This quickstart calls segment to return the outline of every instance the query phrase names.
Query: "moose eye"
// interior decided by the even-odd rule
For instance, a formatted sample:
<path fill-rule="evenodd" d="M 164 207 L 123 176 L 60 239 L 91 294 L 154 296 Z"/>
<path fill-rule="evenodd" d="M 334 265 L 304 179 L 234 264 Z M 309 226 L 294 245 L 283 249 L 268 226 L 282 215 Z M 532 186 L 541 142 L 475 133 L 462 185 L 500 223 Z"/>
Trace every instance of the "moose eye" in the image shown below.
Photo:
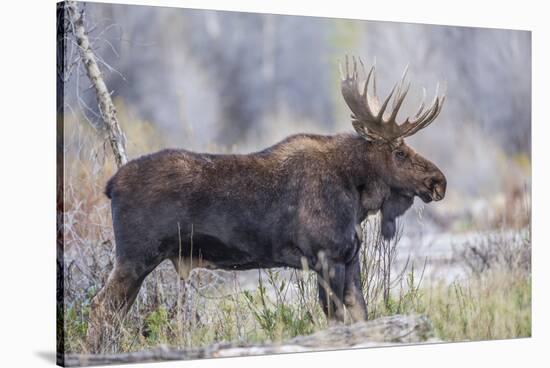
<path fill-rule="evenodd" d="M 398 150 L 394 152 L 396 153 L 395 154 L 396 158 L 400 159 L 404 159 L 406 155 L 404 151 L 402 150 Z"/>

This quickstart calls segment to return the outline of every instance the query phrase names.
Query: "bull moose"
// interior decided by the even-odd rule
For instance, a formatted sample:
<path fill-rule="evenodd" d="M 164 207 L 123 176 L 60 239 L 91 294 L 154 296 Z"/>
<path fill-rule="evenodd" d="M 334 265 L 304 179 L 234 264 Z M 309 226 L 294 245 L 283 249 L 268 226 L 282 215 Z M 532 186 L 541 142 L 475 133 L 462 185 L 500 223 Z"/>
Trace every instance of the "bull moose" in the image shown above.
<path fill-rule="evenodd" d="M 411 84 L 405 85 L 406 73 L 382 102 L 376 94 L 376 79 L 374 65 L 367 74 L 361 59 L 359 63 L 366 77 L 364 84 L 359 82 L 358 61 L 346 57 L 345 65 L 340 65 L 342 95 L 351 112 L 352 124 L 356 133 L 329 135 L 297 134 L 261 151 L 248 154 L 222 154 L 196 153 L 181 149 L 170 149 L 143 156 L 124 165 L 107 183 L 105 193 L 110 198 L 116 247 L 115 264 L 106 284 L 93 299 L 87 340 L 92 350 L 99 345 L 102 327 L 113 321 L 113 316 L 123 316 L 133 304 L 144 278 L 164 260 L 170 259 L 180 276 L 185 279 L 194 267 L 234 270 L 279 267 L 302 268 L 305 263 L 318 274 L 319 300 L 326 315 L 332 320 L 343 321 L 346 309 L 353 320 L 367 319 L 367 308 L 361 288 L 359 254 L 361 242 L 355 229 L 370 214 L 380 212 L 382 237 L 390 240 L 396 233 L 396 219 L 412 205 L 415 195 L 427 203 L 444 199 L 447 179 L 434 164 L 417 153 L 403 140 L 429 125 L 440 113 L 445 97 L 437 92 L 429 108 L 422 102 L 417 112 L 400 124 L 395 120 Z M 182 249 L 182 239 L 192 239 L 193 246 Z"/>

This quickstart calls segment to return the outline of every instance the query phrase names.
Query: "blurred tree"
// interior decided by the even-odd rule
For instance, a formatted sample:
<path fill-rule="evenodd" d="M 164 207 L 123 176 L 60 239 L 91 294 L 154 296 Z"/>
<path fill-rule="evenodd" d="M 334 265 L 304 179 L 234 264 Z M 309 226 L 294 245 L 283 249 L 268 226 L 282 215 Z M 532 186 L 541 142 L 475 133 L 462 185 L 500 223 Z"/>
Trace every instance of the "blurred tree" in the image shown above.
<path fill-rule="evenodd" d="M 75 42 L 78 46 L 80 58 L 77 65 L 83 67 L 96 94 L 98 109 L 103 123 L 100 127 L 107 132 L 107 133 L 117 167 L 120 167 L 128 161 L 126 153 L 125 142 L 125 138 L 117 119 L 116 110 L 99 68 L 97 60 L 91 45 L 84 24 L 84 10 L 79 10 L 75 1 L 66 1 L 65 6 L 67 17 L 65 18 L 67 22 L 64 34 L 73 38 L 69 42 Z"/>
<path fill-rule="evenodd" d="M 284 108 L 288 109 L 298 117 L 306 117 L 326 125 L 332 123 L 330 84 L 327 61 L 328 46 L 326 40 L 327 32 L 330 28 L 330 23 L 325 20 L 312 18 L 305 23 L 302 18 L 298 17 L 206 11 L 198 13 L 193 12 L 185 19 L 186 29 L 184 34 L 188 42 L 188 50 L 210 74 L 214 90 L 218 93 L 222 111 L 222 119 L 218 142 L 229 145 L 239 143 L 244 133 L 260 128 L 263 117 Z"/>
<path fill-rule="evenodd" d="M 451 92 L 445 108 L 453 120 L 463 122 L 476 122 L 491 139 L 496 139 L 507 153 L 525 152 L 530 154 L 531 90 L 531 32 L 490 29 L 379 22 L 368 22 L 365 44 L 369 55 L 376 55 L 377 59 L 382 61 L 384 68 L 380 73 L 380 81 L 393 80 L 391 75 L 397 75 L 402 67 L 408 62 L 414 67 L 415 77 L 421 82 L 441 79 L 445 79 Z"/>

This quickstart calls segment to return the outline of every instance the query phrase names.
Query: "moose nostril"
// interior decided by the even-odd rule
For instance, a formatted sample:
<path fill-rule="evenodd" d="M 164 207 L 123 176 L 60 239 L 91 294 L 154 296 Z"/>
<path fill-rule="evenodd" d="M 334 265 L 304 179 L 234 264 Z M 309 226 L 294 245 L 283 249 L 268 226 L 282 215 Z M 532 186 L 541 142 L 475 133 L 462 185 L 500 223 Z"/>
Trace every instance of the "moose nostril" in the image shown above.
<path fill-rule="evenodd" d="M 425 180 L 425 184 L 428 189 L 433 191 L 434 190 L 438 187 L 440 188 L 444 188 L 446 186 L 446 182 L 444 177 L 437 176 L 434 176 L 430 177 Z"/>
<path fill-rule="evenodd" d="M 437 180 L 432 177 L 425 179 L 425 184 L 427 188 L 431 189 L 435 186 L 437 182 L 435 181 Z"/>

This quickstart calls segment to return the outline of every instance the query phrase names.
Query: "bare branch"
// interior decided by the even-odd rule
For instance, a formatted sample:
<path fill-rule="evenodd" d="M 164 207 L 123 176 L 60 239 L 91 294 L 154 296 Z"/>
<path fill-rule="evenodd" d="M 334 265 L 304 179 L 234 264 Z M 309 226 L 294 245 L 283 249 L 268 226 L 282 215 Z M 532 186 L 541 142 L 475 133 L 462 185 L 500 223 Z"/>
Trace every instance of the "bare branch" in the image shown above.
<path fill-rule="evenodd" d="M 102 119 L 109 136 L 109 141 L 111 145 L 117 166 L 120 167 L 127 162 L 127 157 L 125 145 L 125 138 L 117 119 L 116 110 L 98 65 L 97 60 L 102 60 L 97 58 L 93 51 L 84 26 L 84 11 L 79 11 L 76 2 L 72 1 L 67 1 L 66 8 L 69 19 L 74 28 L 74 36 L 77 42 L 83 66 L 95 90 Z M 109 66 L 103 63 L 111 70 Z"/>

